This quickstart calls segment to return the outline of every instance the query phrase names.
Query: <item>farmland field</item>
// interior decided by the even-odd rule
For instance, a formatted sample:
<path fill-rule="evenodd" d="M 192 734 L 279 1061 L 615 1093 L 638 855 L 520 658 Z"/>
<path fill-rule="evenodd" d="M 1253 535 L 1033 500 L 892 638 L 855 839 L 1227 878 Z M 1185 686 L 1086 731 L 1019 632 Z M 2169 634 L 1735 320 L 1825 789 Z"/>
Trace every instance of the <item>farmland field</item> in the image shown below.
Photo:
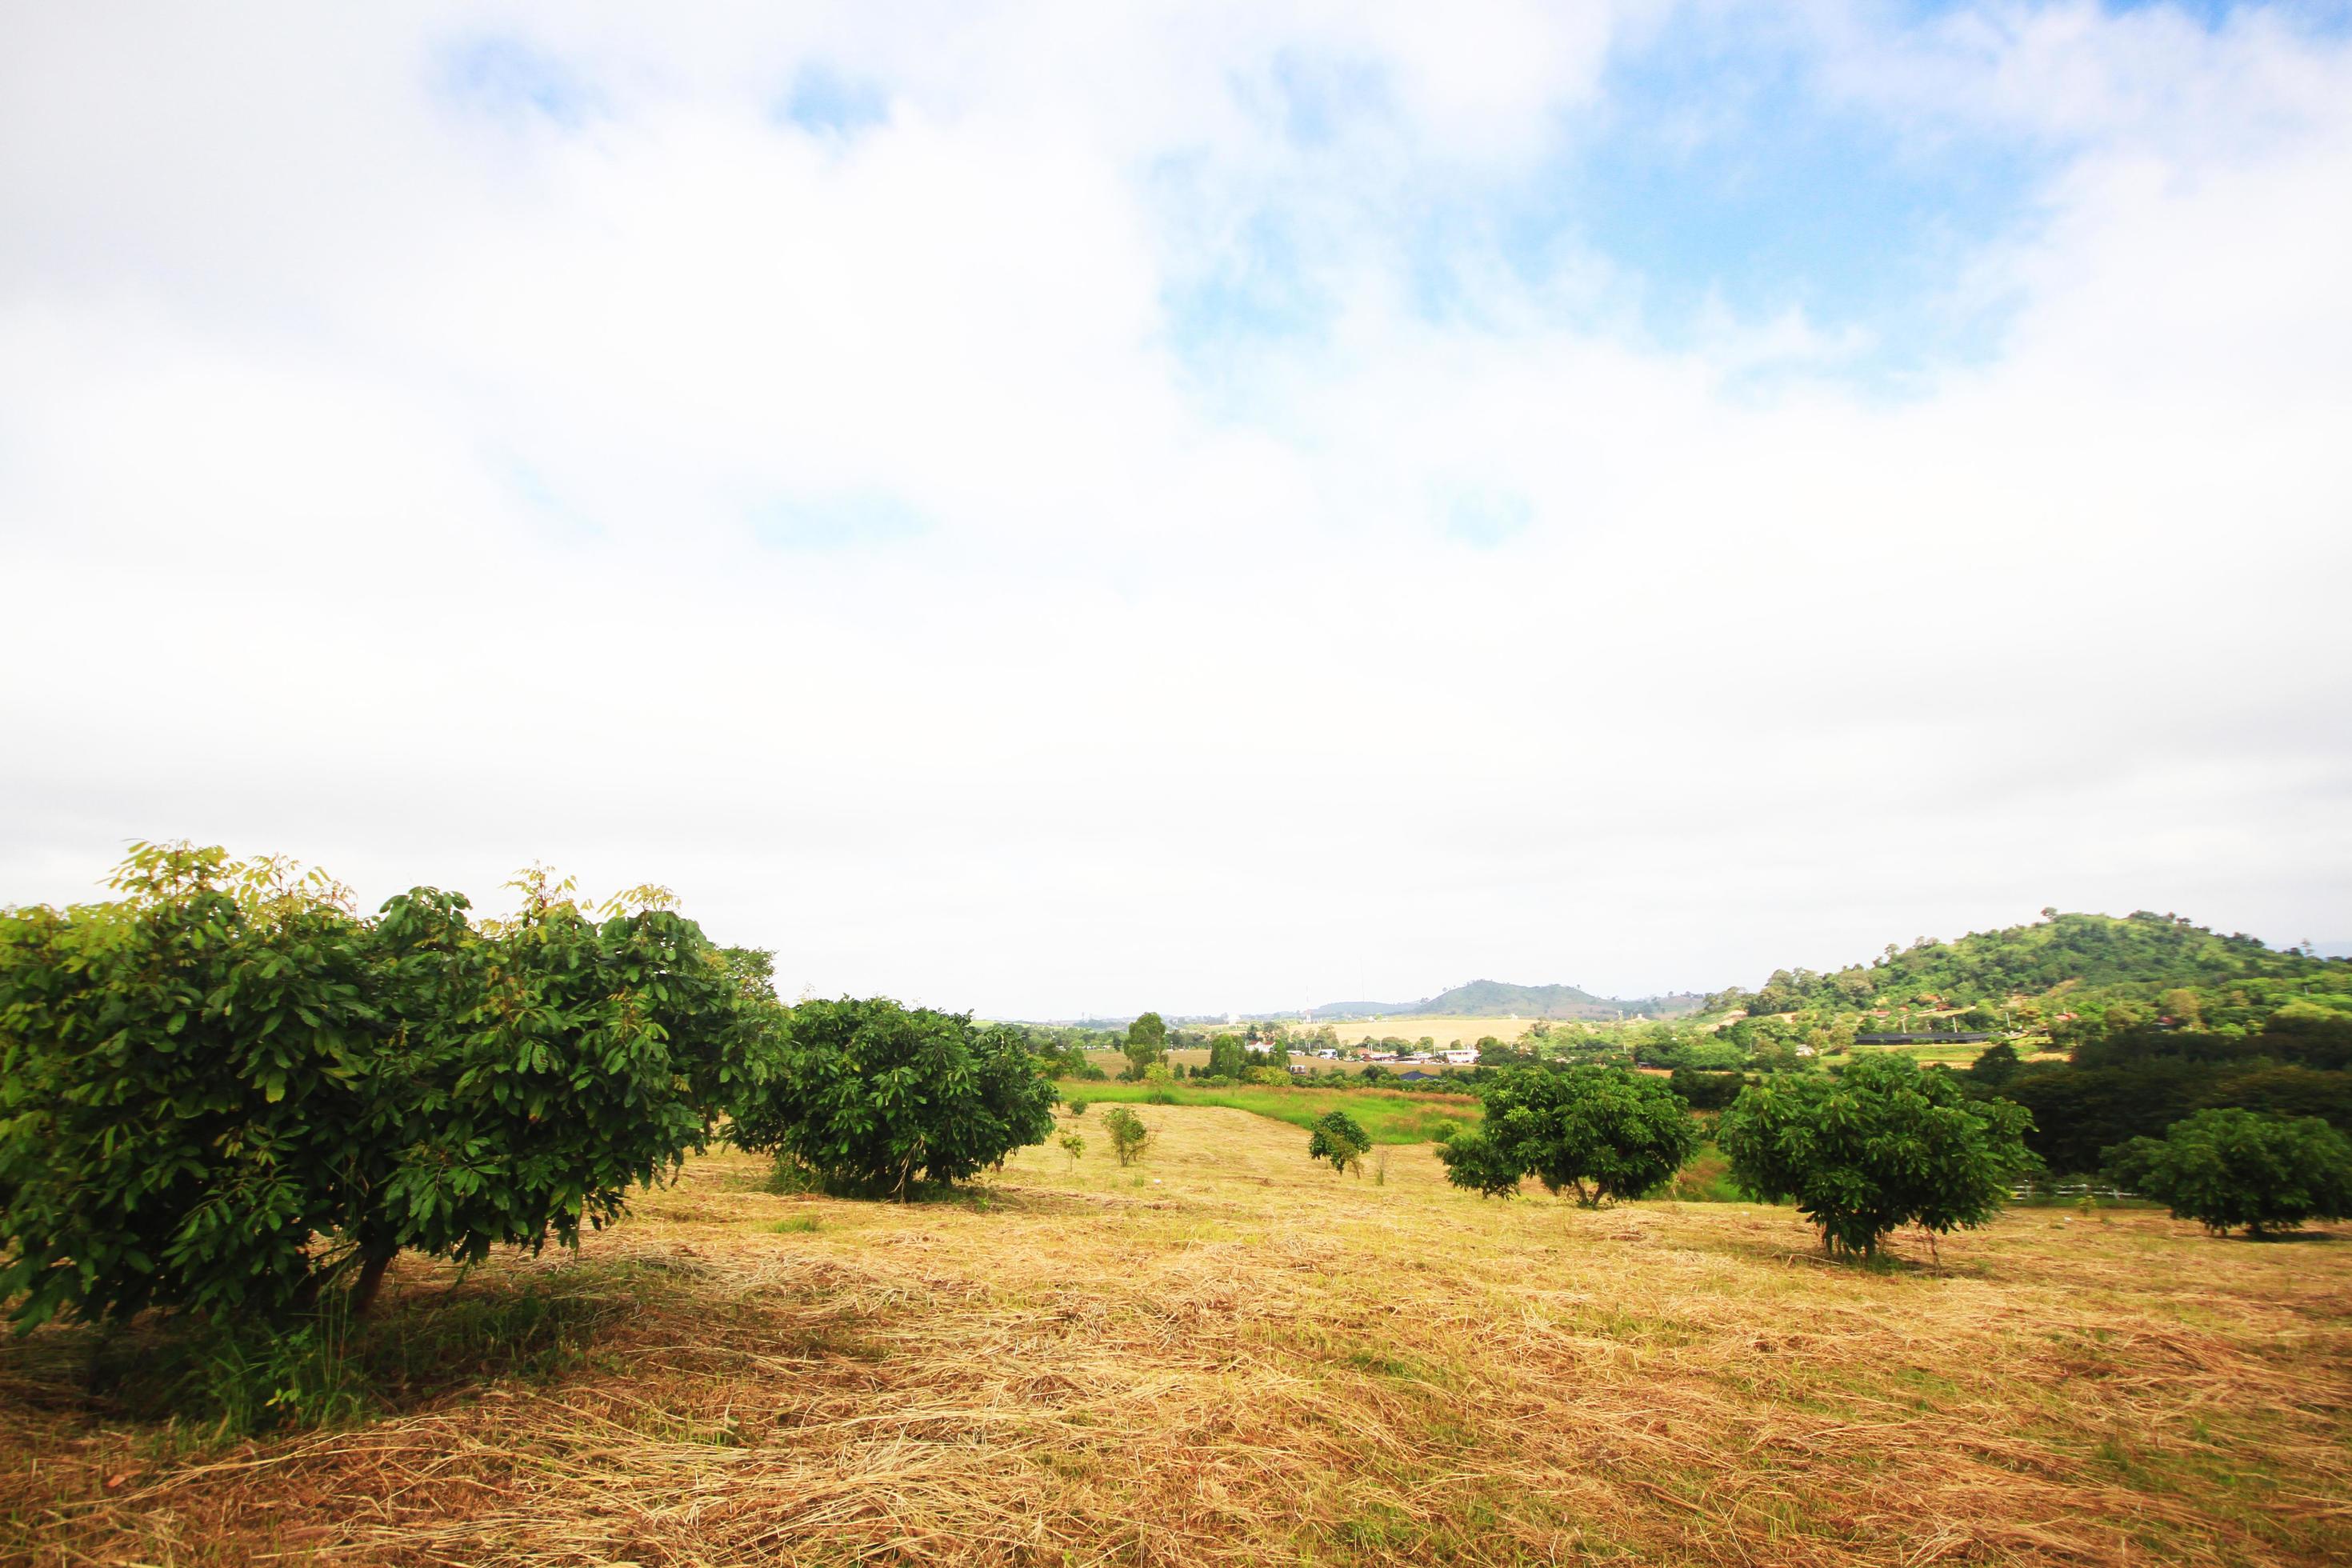
<path fill-rule="evenodd" d="M 1158 1087 L 1179 1105 L 1223 1107 L 1247 1111 L 1305 1128 L 1330 1110 L 1343 1110 L 1359 1121 L 1376 1143 L 1425 1142 L 1454 1127 L 1475 1123 L 1481 1117 L 1481 1103 L 1473 1096 L 1432 1091 L 1337 1090 L 1297 1087 L 1244 1085 L 1223 1089 L 1202 1089 L 1181 1082 Z M 1145 1103 L 1154 1086 L 1130 1082 L 1087 1083 L 1066 1081 L 1060 1087 L 1066 1100 Z"/>
<path fill-rule="evenodd" d="M 404 1257 L 376 1321 L 347 1346 L 366 1402 L 334 1426 L 241 1442 L 212 1441 L 198 1421 L 163 1422 L 112 1373 L 166 1347 L 47 1329 L 0 1349 L 0 1561 L 31 1563 L 2334 1563 L 2352 1554 L 2352 1230 L 2270 1245 L 2213 1240 L 2158 1213 L 2022 1211 L 1931 1248 L 1903 1236 L 1882 1268 L 1828 1264 L 1793 1212 L 1737 1204 L 1641 1203 L 1592 1213 L 1544 1199 L 1486 1202 L 1444 1186 L 1430 1146 L 1387 1147 L 1383 1183 L 1309 1166 L 1297 1128 L 1227 1107 L 1142 1105 L 1157 1142 L 1131 1171 L 1093 1142 L 1075 1166 L 1051 1145 L 1018 1152 L 996 1180 L 955 1200 L 900 1206 L 771 1193 L 761 1161 L 714 1153 L 573 1255 L 499 1253 L 470 1273 Z"/>

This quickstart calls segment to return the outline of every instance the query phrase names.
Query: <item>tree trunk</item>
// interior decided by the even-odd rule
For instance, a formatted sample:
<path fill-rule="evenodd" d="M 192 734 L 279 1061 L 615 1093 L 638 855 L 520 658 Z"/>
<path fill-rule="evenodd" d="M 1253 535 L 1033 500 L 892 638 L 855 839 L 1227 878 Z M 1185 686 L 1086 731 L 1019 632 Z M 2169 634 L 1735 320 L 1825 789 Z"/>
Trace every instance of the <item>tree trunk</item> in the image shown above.
<path fill-rule="evenodd" d="M 368 1315 L 378 1295 L 384 1274 L 397 1249 L 387 1248 L 369 1251 L 364 1258 L 360 1274 L 352 1289 L 349 1302 L 352 1317 L 362 1320 Z"/>

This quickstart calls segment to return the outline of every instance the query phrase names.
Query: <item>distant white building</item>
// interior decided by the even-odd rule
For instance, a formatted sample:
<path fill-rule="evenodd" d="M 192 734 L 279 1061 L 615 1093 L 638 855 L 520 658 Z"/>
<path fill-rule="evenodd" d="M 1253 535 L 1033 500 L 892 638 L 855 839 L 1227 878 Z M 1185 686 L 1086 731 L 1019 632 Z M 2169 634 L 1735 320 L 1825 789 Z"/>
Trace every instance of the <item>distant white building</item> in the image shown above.
<path fill-rule="evenodd" d="M 1475 1048 L 1454 1048 L 1444 1051 L 1442 1059 L 1447 1064 L 1459 1066 L 1475 1065 L 1478 1059 L 1478 1051 Z"/>

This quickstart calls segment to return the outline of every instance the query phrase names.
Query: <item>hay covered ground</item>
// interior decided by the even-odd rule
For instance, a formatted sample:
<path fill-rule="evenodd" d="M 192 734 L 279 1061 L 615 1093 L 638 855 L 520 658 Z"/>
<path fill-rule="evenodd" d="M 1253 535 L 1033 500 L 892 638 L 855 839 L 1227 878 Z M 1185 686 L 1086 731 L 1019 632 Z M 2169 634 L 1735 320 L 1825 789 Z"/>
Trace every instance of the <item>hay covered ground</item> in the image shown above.
<path fill-rule="evenodd" d="M 760 1162 L 713 1154 L 579 1255 L 498 1259 L 469 1276 L 408 1259 L 354 1355 L 373 1367 L 379 1409 L 340 1427 L 226 1444 L 83 1391 L 88 1335 L 48 1330 L 0 1352 L 0 1562 L 39 1563 L 2329 1563 L 2352 1558 L 2352 1233 L 2273 1245 L 2213 1241 L 2158 1214 L 2030 1210 L 1875 1272 L 1822 1262 L 1793 1213 L 1739 1205 L 1644 1204 L 1586 1213 L 1540 1198 L 1504 1205 L 1446 1189 L 1428 1146 L 1389 1148 L 1384 1185 L 1310 1169 L 1297 1129 L 1233 1109 L 1144 1106 L 1159 1142 L 1141 1167 L 1119 1172 L 1097 1133 L 1076 1169 L 1052 1147 L 1029 1151 L 968 1200 L 899 1206 L 770 1194 Z"/>

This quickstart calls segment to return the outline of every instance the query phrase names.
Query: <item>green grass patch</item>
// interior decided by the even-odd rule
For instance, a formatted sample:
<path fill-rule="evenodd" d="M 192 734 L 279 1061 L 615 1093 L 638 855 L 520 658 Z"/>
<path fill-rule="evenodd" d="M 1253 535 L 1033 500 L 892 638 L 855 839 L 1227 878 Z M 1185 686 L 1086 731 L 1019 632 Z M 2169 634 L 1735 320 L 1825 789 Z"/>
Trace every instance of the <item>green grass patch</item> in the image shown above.
<path fill-rule="evenodd" d="M 1684 1202 L 1748 1202 L 1751 1197 L 1731 1178 L 1728 1158 L 1722 1154 L 1711 1138 L 1702 1142 L 1697 1152 L 1658 1195 Z"/>
<path fill-rule="evenodd" d="M 1463 1094 L 1368 1089 L 1348 1090 L 1283 1085 L 1254 1085 L 1197 1089 L 1181 1082 L 1164 1085 L 1121 1082 L 1071 1082 L 1062 1084 L 1063 1097 L 1093 1102 L 1156 1103 L 1236 1109 L 1307 1129 L 1328 1110 L 1343 1110 L 1360 1123 L 1376 1144 L 1408 1144 L 1437 1141 L 1478 1121 L 1482 1109 L 1476 1098 Z"/>

